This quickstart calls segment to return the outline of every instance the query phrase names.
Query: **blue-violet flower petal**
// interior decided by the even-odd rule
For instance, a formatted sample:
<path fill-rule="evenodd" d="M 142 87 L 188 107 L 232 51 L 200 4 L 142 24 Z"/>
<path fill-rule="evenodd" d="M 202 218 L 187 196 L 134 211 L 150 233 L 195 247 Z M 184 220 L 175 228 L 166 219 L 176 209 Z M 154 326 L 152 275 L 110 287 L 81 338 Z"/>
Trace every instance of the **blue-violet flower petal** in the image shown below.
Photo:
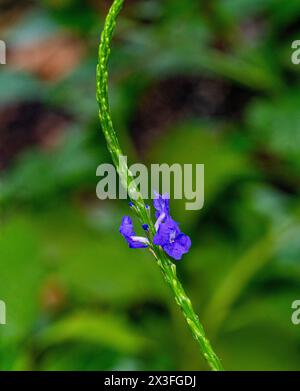
<path fill-rule="evenodd" d="M 182 257 L 182 255 L 188 252 L 191 246 L 191 241 L 189 237 L 181 232 L 178 224 L 169 216 L 161 223 L 156 234 L 153 239 L 154 244 L 161 246 L 166 253 L 171 257 L 176 260 L 180 260 Z"/>
<path fill-rule="evenodd" d="M 130 248 L 144 248 L 148 247 L 147 240 L 148 239 L 144 238 L 137 237 L 135 233 L 133 228 L 133 224 L 131 218 L 128 216 L 124 216 L 122 220 L 122 222 L 119 231 L 120 232 L 127 242 Z"/>
<path fill-rule="evenodd" d="M 166 193 L 162 195 L 158 194 L 156 191 L 154 192 L 155 198 L 153 201 L 154 208 L 156 209 L 156 215 L 155 213 L 156 219 L 160 218 L 158 217 L 164 213 L 166 217 L 167 216 L 169 215 L 169 204 L 170 198 L 168 193 Z"/>

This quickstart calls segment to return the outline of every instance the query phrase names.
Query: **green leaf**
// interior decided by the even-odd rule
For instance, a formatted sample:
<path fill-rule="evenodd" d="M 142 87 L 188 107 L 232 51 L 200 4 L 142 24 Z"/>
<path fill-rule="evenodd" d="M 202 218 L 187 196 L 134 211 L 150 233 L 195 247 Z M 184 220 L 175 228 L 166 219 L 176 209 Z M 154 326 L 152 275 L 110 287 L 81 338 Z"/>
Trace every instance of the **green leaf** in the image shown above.
<path fill-rule="evenodd" d="M 96 344 L 102 347 L 107 347 L 123 353 L 131 354 L 135 354 L 144 350 L 146 346 L 149 346 L 149 340 L 136 332 L 124 321 L 119 318 L 119 317 L 107 314 L 98 314 L 86 312 L 80 312 L 68 316 L 56 322 L 44 331 L 38 336 L 39 346 L 44 349 L 57 344 L 62 344 L 68 342 L 80 342 Z"/>
<path fill-rule="evenodd" d="M 0 332 L 4 344 L 19 341 L 30 331 L 38 315 L 39 307 L 39 293 L 42 282 L 43 272 L 43 267 L 39 257 L 38 233 L 29 222 L 19 216 L 7 222 L 2 223 L 0 234 L 0 252 L 1 266 L 0 299 L 5 301 L 7 313 L 7 324 L 0 328 Z"/>
<path fill-rule="evenodd" d="M 254 141 L 258 144 L 262 145 L 268 150 L 287 160 L 296 163 L 298 167 L 300 163 L 300 157 L 299 153 L 300 147 L 300 127 L 299 104 L 300 95 L 297 91 L 281 96 L 274 101 L 266 100 L 258 100 L 249 107 L 248 118 L 248 122 L 252 135 Z"/>
<path fill-rule="evenodd" d="M 151 155 L 151 162 L 163 162 L 171 165 L 175 163 L 184 164 L 201 164 L 205 164 L 205 207 L 207 208 L 226 187 L 232 182 L 242 178 L 249 173 L 249 167 L 246 159 L 242 152 L 234 149 L 224 138 L 221 132 L 213 128 L 208 130 L 207 125 L 186 123 L 172 130 L 172 134 L 168 134 L 158 142 Z M 177 200 L 174 204 L 175 215 L 178 221 L 189 221 L 189 225 L 198 218 L 199 211 L 185 211 L 185 204 L 186 200 L 182 201 Z"/>

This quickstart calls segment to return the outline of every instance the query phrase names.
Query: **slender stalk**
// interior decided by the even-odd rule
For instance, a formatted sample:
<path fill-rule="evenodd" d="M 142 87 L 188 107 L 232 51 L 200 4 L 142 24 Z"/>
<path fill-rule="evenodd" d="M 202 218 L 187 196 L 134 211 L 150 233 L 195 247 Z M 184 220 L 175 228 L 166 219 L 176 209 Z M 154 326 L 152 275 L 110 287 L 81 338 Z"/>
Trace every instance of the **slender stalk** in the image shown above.
<path fill-rule="evenodd" d="M 118 15 L 121 10 L 124 0 L 115 0 L 107 16 L 101 38 L 99 50 L 99 60 L 97 68 L 97 98 L 99 106 L 99 115 L 101 124 L 107 143 L 108 148 L 121 179 L 122 184 L 128 191 L 129 196 L 134 204 L 133 208 L 141 222 L 149 225 L 149 231 L 148 235 L 150 243 L 149 249 L 154 256 L 161 271 L 175 298 L 176 302 L 180 307 L 183 314 L 194 337 L 198 343 L 202 353 L 212 370 L 223 370 L 222 364 L 205 335 L 204 330 L 193 308 L 190 300 L 184 290 L 176 274 L 176 266 L 168 257 L 160 247 L 154 245 L 152 241 L 155 232 L 154 225 L 149 212 L 129 170 L 125 161 L 119 161 L 119 157 L 123 155 L 117 136 L 114 129 L 109 107 L 108 90 L 108 64 L 110 53 L 110 46 Z"/>

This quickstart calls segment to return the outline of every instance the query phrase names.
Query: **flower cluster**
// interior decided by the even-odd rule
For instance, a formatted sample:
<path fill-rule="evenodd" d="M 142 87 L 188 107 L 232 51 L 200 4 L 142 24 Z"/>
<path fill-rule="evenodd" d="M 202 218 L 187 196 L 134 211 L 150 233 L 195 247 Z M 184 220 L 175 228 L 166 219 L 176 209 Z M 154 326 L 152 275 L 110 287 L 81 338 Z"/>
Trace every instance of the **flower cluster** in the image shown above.
<path fill-rule="evenodd" d="M 155 215 L 156 219 L 155 227 L 156 233 L 153 239 L 153 244 L 160 246 L 171 257 L 176 260 L 180 260 L 183 254 L 187 253 L 191 246 L 191 241 L 189 237 L 181 232 L 178 223 L 174 221 L 170 215 L 169 200 L 169 195 L 167 194 L 160 195 L 156 192 L 153 204 L 156 211 Z M 147 248 L 150 244 L 149 239 L 144 237 L 136 236 L 131 218 L 129 216 L 125 216 L 122 221 L 119 231 L 126 240 L 130 248 Z M 145 223 L 142 228 L 147 232 L 149 228 Z"/>

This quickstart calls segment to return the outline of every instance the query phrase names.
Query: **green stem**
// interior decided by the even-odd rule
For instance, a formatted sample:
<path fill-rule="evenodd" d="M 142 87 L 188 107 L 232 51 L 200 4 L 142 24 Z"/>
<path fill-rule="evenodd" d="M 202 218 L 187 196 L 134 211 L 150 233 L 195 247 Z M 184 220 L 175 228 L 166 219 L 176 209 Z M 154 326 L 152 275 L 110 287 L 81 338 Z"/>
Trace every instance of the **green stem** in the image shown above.
<path fill-rule="evenodd" d="M 213 370 L 223 370 L 222 364 L 205 335 L 204 330 L 193 308 L 190 300 L 184 290 L 176 274 L 176 266 L 171 261 L 160 247 L 154 245 L 152 241 L 155 231 L 153 222 L 143 199 L 125 162 L 119 163 L 119 157 L 123 155 L 117 136 L 114 129 L 109 107 L 108 90 L 108 64 L 110 53 L 110 46 L 118 15 L 121 10 L 124 0 L 115 0 L 107 16 L 101 38 L 99 50 L 99 60 L 97 68 L 97 98 L 99 106 L 99 115 L 101 124 L 107 143 L 108 148 L 121 179 L 122 184 L 128 191 L 129 196 L 134 204 L 133 208 L 140 220 L 144 224 L 148 224 L 149 230 L 150 251 L 154 256 L 160 268 L 167 283 L 172 291 L 176 301 L 182 312 L 194 337 L 198 343 L 202 353 L 208 363 Z"/>

